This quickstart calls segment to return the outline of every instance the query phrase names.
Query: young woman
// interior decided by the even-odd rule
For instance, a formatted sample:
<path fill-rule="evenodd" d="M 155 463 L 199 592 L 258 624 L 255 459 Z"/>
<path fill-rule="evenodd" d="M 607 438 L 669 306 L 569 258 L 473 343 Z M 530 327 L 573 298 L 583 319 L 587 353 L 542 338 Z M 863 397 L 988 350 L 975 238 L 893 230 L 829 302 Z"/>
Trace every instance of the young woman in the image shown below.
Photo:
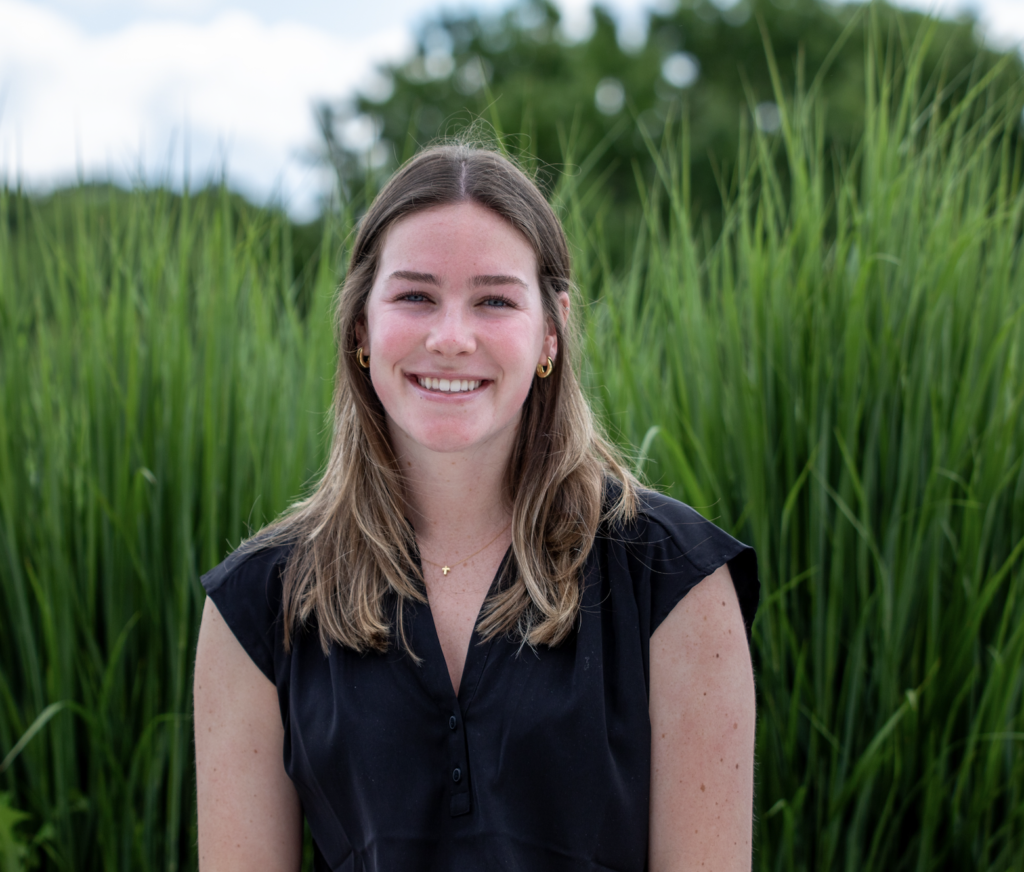
<path fill-rule="evenodd" d="M 759 597 L 754 553 L 684 505 L 639 487 L 598 431 L 574 373 L 570 260 L 562 226 L 534 184 L 506 159 L 489 151 L 447 145 L 420 153 L 396 173 L 362 221 L 337 309 L 338 354 L 331 459 L 314 494 L 202 578 L 207 594 L 196 660 L 195 717 L 201 872 L 299 869 L 304 815 L 314 840 L 316 870 L 512 870 L 527 872 L 749 870 L 751 853 L 755 695 L 747 640 Z"/>

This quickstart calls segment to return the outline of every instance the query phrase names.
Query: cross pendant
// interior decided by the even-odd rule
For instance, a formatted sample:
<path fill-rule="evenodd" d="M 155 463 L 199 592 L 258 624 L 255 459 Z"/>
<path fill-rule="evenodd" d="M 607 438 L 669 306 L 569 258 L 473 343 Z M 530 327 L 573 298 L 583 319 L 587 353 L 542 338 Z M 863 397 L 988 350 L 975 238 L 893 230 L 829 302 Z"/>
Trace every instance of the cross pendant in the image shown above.
<path fill-rule="evenodd" d="M 451 567 L 445 566 L 442 567 L 442 574 L 446 576 L 449 572 Z"/>

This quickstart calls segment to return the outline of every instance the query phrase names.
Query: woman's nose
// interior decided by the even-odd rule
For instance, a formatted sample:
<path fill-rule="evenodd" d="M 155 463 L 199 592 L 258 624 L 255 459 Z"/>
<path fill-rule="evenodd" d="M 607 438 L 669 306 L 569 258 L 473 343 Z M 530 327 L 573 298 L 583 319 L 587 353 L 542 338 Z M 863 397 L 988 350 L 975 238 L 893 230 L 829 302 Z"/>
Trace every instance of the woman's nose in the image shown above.
<path fill-rule="evenodd" d="M 476 345 L 471 316 L 460 304 L 441 306 L 432 324 L 427 338 L 426 347 L 428 351 L 448 355 L 455 355 L 473 352 Z"/>

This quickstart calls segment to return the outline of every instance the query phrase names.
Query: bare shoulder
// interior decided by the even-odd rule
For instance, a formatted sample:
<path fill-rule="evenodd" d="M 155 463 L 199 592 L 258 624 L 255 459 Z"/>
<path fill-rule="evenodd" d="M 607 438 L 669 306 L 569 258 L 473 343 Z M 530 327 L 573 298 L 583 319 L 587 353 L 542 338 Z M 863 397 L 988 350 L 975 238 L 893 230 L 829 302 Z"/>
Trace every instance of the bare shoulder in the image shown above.
<path fill-rule="evenodd" d="M 206 598 L 196 656 L 194 696 L 200 872 L 257 868 L 293 872 L 299 868 L 301 857 L 301 815 L 298 797 L 283 765 L 283 731 L 276 688 L 249 657 L 219 613 L 211 598 Z"/>
<path fill-rule="evenodd" d="M 676 606 L 651 637 L 650 706 L 652 737 L 650 868 L 653 872 L 699 868 L 750 870 L 751 860 L 755 702 L 753 675 L 742 614 L 728 566 L 724 564 L 696 585 Z"/>

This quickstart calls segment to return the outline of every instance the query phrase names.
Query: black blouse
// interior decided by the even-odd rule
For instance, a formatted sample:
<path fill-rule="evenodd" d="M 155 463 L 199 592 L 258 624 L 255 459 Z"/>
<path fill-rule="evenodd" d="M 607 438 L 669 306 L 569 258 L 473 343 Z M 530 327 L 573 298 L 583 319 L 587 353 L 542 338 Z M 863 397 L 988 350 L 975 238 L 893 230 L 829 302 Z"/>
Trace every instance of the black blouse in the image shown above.
<path fill-rule="evenodd" d="M 644 491 L 638 520 L 618 528 L 601 528 L 585 566 L 579 627 L 561 646 L 532 649 L 504 637 L 482 643 L 474 632 L 457 698 L 454 693 L 428 605 L 411 604 L 406 611 L 411 647 L 422 660 L 419 666 L 396 644 L 385 654 L 359 654 L 335 645 L 325 658 L 315 627 L 298 632 L 287 655 L 282 646 L 281 576 L 288 546 L 238 550 L 202 578 L 202 583 L 242 646 L 277 688 L 284 728 L 283 765 L 296 786 L 316 847 L 316 869 L 376 872 L 511 870 L 526 872 L 639 872 L 647 867 L 650 760 L 649 641 L 652 633 L 691 587 L 728 562 L 749 636 L 759 597 L 755 553 L 680 502 Z"/>

